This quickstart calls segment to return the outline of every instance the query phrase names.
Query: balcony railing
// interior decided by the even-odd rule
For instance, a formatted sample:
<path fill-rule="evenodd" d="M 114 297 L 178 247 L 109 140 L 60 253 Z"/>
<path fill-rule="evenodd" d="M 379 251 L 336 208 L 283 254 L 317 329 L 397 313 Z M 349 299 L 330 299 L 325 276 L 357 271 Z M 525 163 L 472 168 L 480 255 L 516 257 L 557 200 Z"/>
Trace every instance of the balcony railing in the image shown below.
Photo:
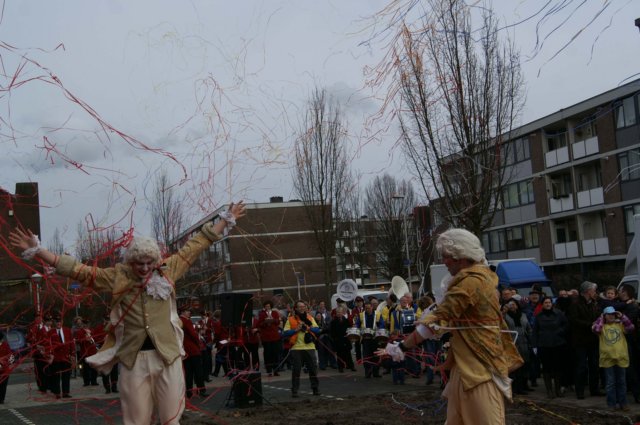
<path fill-rule="evenodd" d="M 554 244 L 554 255 L 555 259 L 561 259 L 574 258 L 579 257 L 578 244 L 577 240 L 572 242 L 560 243 Z"/>
<path fill-rule="evenodd" d="M 545 155 L 545 163 L 546 169 L 569 161 L 569 152 L 566 146 L 547 152 Z"/>
<path fill-rule="evenodd" d="M 608 238 L 604 237 L 602 238 L 590 239 L 582 240 L 582 248 L 583 256 L 609 255 L 609 251 Z"/>
<path fill-rule="evenodd" d="M 577 159 L 594 154 L 599 152 L 599 147 L 597 135 L 590 138 L 582 141 L 576 142 L 572 145 L 573 158 Z"/>
<path fill-rule="evenodd" d="M 563 196 L 556 198 L 552 198 L 549 200 L 550 204 L 550 213 L 556 213 L 571 210 L 575 209 L 574 208 L 573 198 L 571 194 Z"/>
<path fill-rule="evenodd" d="M 594 205 L 604 204 L 604 195 L 602 187 L 596 187 L 596 188 L 588 190 L 577 192 L 577 200 L 578 208 L 582 208 Z"/>

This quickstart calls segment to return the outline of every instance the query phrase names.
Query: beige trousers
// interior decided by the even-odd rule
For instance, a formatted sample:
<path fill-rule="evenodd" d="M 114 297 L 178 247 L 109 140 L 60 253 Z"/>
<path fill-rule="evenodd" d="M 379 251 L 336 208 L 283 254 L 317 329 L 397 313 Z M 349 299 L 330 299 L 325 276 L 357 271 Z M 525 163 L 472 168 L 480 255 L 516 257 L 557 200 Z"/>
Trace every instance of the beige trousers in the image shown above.
<path fill-rule="evenodd" d="M 464 391 L 458 368 L 454 367 L 451 371 L 451 375 L 443 394 L 448 400 L 447 411 L 447 419 L 444 425 L 505 425 L 505 413 L 504 396 L 493 381 L 488 381 L 479 385 L 468 391 Z"/>
<path fill-rule="evenodd" d="M 138 352 L 134 367 L 130 370 L 121 365 L 118 386 L 120 391 L 124 425 L 147 425 L 151 424 L 154 407 L 156 406 L 161 425 L 178 425 L 185 406 L 185 383 L 181 361 L 177 360 L 167 367 L 155 350 Z"/>

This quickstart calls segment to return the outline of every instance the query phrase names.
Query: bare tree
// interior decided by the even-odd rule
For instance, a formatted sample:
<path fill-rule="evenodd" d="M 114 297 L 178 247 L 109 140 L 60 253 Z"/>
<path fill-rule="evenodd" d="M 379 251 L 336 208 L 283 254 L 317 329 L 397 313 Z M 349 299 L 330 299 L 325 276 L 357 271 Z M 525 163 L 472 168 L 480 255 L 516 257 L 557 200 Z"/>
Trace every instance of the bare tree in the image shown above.
<path fill-rule="evenodd" d="M 61 238 L 59 229 L 57 227 L 55 230 L 52 238 L 48 245 L 48 250 L 58 255 L 60 255 L 64 253 L 64 245 Z"/>
<path fill-rule="evenodd" d="M 335 270 L 333 258 L 335 254 L 336 226 L 344 214 L 344 203 L 351 186 L 351 177 L 345 148 L 346 136 L 339 107 L 328 99 L 325 91 L 316 88 L 310 98 L 307 111 L 303 121 L 302 128 L 294 146 L 296 165 L 293 178 L 295 191 L 304 204 L 307 212 L 318 248 L 323 258 L 324 267 L 324 282 L 327 292 L 327 300 L 331 295 L 331 286 Z"/>
<path fill-rule="evenodd" d="M 113 266 L 118 262 L 120 255 L 120 250 L 124 244 L 126 239 L 123 235 L 119 235 L 117 230 L 113 227 L 107 228 L 94 228 L 89 230 L 84 222 L 79 222 L 77 228 L 76 255 L 82 262 L 87 262 L 91 261 L 101 266 Z"/>
<path fill-rule="evenodd" d="M 175 186 L 170 184 L 166 170 L 162 169 L 157 177 L 154 190 L 151 201 L 152 228 L 153 236 L 167 248 L 179 236 L 184 224 L 184 216 L 183 212 L 184 198 L 179 195 Z"/>
<path fill-rule="evenodd" d="M 464 227 L 477 234 L 490 225 L 495 215 L 497 203 L 509 178 L 505 171 L 504 161 L 513 124 L 523 104 L 523 82 L 520 70 L 519 56 L 510 42 L 499 40 L 496 21 L 490 8 L 483 9 L 480 29 L 473 28 L 469 8 L 461 0 L 429 0 L 430 13 L 423 16 L 422 32 L 411 32 L 405 26 L 402 36 L 402 47 L 395 52 L 401 107 L 399 117 L 405 155 L 434 210 L 449 225 Z"/>
<path fill-rule="evenodd" d="M 396 275 L 405 276 L 407 270 L 404 261 L 406 254 L 405 244 L 409 241 L 414 246 L 414 238 L 408 238 L 404 231 L 410 231 L 404 228 L 407 218 L 415 204 L 415 195 L 413 187 L 410 183 L 404 180 L 398 181 L 387 173 L 381 177 L 377 175 L 365 190 L 365 207 L 368 216 L 374 221 L 376 229 L 376 244 L 379 255 L 377 256 L 378 272 L 387 278 L 391 278 Z"/>

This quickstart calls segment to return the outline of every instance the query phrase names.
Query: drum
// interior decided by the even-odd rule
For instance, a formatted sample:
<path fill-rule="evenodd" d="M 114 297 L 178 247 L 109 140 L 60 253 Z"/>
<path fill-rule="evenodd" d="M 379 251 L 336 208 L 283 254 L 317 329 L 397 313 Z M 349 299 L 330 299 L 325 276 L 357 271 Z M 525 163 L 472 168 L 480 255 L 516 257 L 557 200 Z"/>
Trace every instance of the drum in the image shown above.
<path fill-rule="evenodd" d="M 361 336 L 362 334 L 362 339 L 372 339 L 375 337 L 375 333 L 374 329 L 369 328 L 365 328 L 367 329 L 362 330 Z"/>
<path fill-rule="evenodd" d="M 361 338 L 360 331 L 357 327 L 352 327 L 348 329 L 347 330 L 346 335 L 348 339 L 352 342 L 359 342 Z"/>
<path fill-rule="evenodd" d="M 375 332 L 375 340 L 380 343 L 385 343 L 388 341 L 389 337 L 389 333 L 387 329 L 381 328 L 382 329 L 377 329 Z"/>

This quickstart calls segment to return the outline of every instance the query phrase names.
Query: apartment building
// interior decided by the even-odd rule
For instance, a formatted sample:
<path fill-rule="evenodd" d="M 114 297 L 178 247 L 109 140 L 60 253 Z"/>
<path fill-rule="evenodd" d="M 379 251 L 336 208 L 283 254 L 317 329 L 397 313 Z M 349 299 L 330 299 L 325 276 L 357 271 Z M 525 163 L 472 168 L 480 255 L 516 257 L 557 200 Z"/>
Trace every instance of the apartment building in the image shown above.
<path fill-rule="evenodd" d="M 504 192 L 504 202 L 492 225 L 481 237 L 489 259 L 514 258 L 535 258 L 558 287 L 574 287 L 584 280 L 591 280 L 602 285 L 616 284 L 622 276 L 625 256 L 633 234 L 632 216 L 640 212 L 640 80 L 636 80 L 566 108 L 516 129 L 504 156 L 510 182 Z"/>

